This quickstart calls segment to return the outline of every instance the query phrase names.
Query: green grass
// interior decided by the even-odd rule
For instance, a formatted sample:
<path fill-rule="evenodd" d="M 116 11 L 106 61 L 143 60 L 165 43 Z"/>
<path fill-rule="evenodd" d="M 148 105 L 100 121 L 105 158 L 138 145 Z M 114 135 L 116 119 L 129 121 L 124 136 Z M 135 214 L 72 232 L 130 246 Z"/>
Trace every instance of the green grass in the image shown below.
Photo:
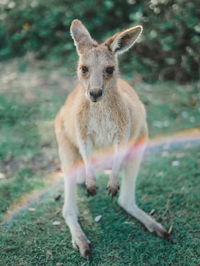
<path fill-rule="evenodd" d="M 99 175 L 97 180 L 99 188 L 97 196 L 88 198 L 83 188 L 78 189 L 79 218 L 83 228 L 93 245 L 92 254 L 92 265 L 198 265 L 200 261 L 200 229 L 199 220 L 200 200 L 199 187 L 200 159 L 199 144 L 189 146 L 186 142 L 181 146 L 176 146 L 163 154 L 162 149 L 147 156 L 147 160 L 143 164 L 139 175 L 137 189 L 137 199 L 140 206 L 148 212 L 155 208 L 153 216 L 167 228 L 173 224 L 172 238 L 173 244 L 165 241 L 147 232 L 142 225 L 123 211 L 116 203 L 116 199 L 112 201 L 105 191 L 107 177 Z M 52 67 L 36 62 L 32 63 L 25 58 L 5 64 L 0 74 L 0 172 L 5 174 L 5 178 L 0 179 L 0 219 L 3 219 L 12 204 L 19 202 L 20 197 L 30 194 L 32 190 L 47 188 L 43 180 L 59 165 L 57 158 L 57 150 L 52 122 L 59 108 L 63 103 L 67 94 L 73 87 L 71 78 L 64 75 L 67 70 L 60 68 L 56 70 Z M 55 195 L 59 193 L 63 194 L 62 185 L 48 190 L 46 194 L 37 201 L 33 201 L 30 206 L 35 207 L 35 211 L 31 212 L 25 209 L 18 213 L 8 224 L 0 228 L 0 265 L 55 265 L 59 263 L 66 265 L 80 265 L 85 262 L 72 247 L 70 234 L 60 212 L 63 202 L 54 200 Z M 171 133 L 183 129 L 200 126 L 199 116 L 200 109 L 197 104 L 200 98 L 198 84 L 178 85 L 174 83 L 150 84 L 141 83 L 134 86 L 146 106 L 150 131 L 151 136 Z M 102 215 L 100 222 L 95 224 L 94 219 L 98 215 Z M 179 166 L 171 165 L 174 160 L 179 160 Z M 61 221 L 59 226 L 52 225 L 53 221 Z"/>
<path fill-rule="evenodd" d="M 169 157 L 160 157 L 158 152 L 151 155 L 151 159 L 147 160 L 141 170 L 137 188 L 137 196 L 139 205 L 146 211 L 150 212 L 154 207 L 155 211 L 154 217 L 161 222 L 168 229 L 170 225 L 173 225 L 172 238 L 173 244 L 165 241 L 147 232 L 140 223 L 128 215 L 117 205 L 116 200 L 112 201 L 107 194 L 105 189 L 107 179 L 103 176 L 98 176 L 98 183 L 99 189 L 96 196 L 88 198 L 83 188 L 79 188 L 78 192 L 79 198 L 78 202 L 79 208 L 79 215 L 80 221 L 87 235 L 92 242 L 93 246 L 92 252 L 93 265 L 115 265 L 131 265 L 135 264 L 166 265 L 172 264 L 185 265 L 196 265 L 200 262 L 199 257 L 200 253 L 199 220 L 200 197 L 199 192 L 199 167 L 197 159 L 200 160 L 200 151 L 196 148 L 186 148 L 182 147 L 170 152 Z M 3 229 L 0 247 L 2 263 L 12 265 L 37 265 L 54 265 L 59 262 L 65 265 L 81 265 L 84 261 L 79 255 L 71 246 L 71 240 L 69 231 L 64 222 L 60 213 L 56 215 L 56 211 L 61 210 L 63 202 L 54 200 L 55 195 L 60 192 L 62 193 L 62 189 L 60 188 L 55 190 L 51 190 L 44 199 L 33 204 L 36 209 L 35 213 L 27 210 L 20 213 L 9 225 Z M 184 157 L 179 159 L 180 165 L 176 167 L 172 165 L 172 161 L 176 160 L 176 156 L 179 152 L 184 153 Z M 94 218 L 98 215 L 103 215 L 99 223 L 95 223 Z M 58 226 L 51 225 L 55 221 L 60 221 L 62 225 Z M 163 170 L 163 177 L 157 174 Z M 158 155 L 160 159 L 158 163 Z"/>
<path fill-rule="evenodd" d="M 147 117 L 149 128 L 149 132 L 150 136 L 159 135 L 157 134 L 168 132 L 166 133 L 174 132 L 185 129 L 193 127 L 200 127 L 200 121 L 199 116 L 200 112 L 200 108 L 197 103 L 200 102 L 200 93 L 199 84 L 195 83 L 186 85 L 179 85 L 175 83 L 171 82 L 164 82 L 166 83 L 144 84 L 139 84 L 134 86 L 137 92 L 145 105 L 147 112 Z"/>

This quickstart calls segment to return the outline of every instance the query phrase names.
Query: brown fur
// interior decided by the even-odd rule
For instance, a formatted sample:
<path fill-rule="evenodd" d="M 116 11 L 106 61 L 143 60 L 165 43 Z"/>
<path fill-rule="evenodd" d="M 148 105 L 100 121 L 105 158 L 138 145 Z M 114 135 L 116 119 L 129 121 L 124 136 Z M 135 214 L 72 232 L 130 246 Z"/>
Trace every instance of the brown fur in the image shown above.
<path fill-rule="evenodd" d="M 99 45 L 92 39 L 87 30 L 80 21 L 76 20 L 72 22 L 71 31 L 79 56 L 78 68 L 77 69 L 78 81 L 77 85 L 67 98 L 65 103 L 57 115 L 55 121 L 55 128 L 61 164 L 65 182 L 65 202 L 63 210 L 63 215 L 71 231 L 73 246 L 78 247 L 82 256 L 86 258 L 89 254 L 89 241 L 84 234 L 78 223 L 75 196 L 75 185 L 77 176 L 73 174 L 78 161 L 83 160 L 85 167 L 85 182 L 87 190 L 90 195 L 94 195 L 96 191 L 96 185 L 95 174 L 92 163 L 91 156 L 95 151 L 111 146 L 113 150 L 112 169 L 107 188 L 109 193 L 115 196 L 119 188 L 118 177 L 120 166 L 123 166 L 124 172 L 118 203 L 122 207 L 129 213 L 141 221 L 151 232 L 155 231 L 160 236 L 164 236 L 166 233 L 162 226 L 136 206 L 134 192 L 135 183 L 146 141 L 148 137 L 145 108 L 133 88 L 126 82 L 118 77 L 118 70 L 117 55 L 129 49 L 134 43 L 142 31 L 142 26 L 133 27 L 115 35 Z M 134 155 L 130 156 L 126 162 L 126 153 L 130 151 L 130 147 L 135 147 Z M 91 91 L 100 96 L 93 102 Z M 107 68 L 111 66 L 115 71 L 112 73 L 107 72 Z M 87 71 L 81 70 L 85 66 Z M 102 95 L 98 93 L 102 90 Z"/>

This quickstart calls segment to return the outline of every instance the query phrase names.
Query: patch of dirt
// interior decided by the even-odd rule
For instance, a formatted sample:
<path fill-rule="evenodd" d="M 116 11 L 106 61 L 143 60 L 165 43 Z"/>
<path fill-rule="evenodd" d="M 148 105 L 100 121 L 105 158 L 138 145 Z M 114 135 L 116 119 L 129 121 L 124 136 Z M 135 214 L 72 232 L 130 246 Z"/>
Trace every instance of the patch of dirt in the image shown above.
<path fill-rule="evenodd" d="M 73 88 L 75 83 L 75 79 L 68 77 L 63 72 L 63 70 L 56 67 L 50 66 L 49 62 L 35 60 L 32 55 L 28 54 L 25 58 L 13 59 L 11 61 L 0 63 L 0 93 L 17 93 L 23 95 L 23 98 L 26 103 L 35 100 L 34 89 L 36 88 L 40 88 L 43 90 L 48 90 L 52 88 L 52 87 L 57 88 L 56 93 L 63 95 L 67 95 Z M 50 72 L 48 68 L 51 68 Z"/>
<path fill-rule="evenodd" d="M 50 173 L 56 171 L 60 166 L 59 160 L 57 159 L 47 160 L 46 156 L 43 154 L 38 155 L 38 156 L 27 162 L 23 161 L 19 161 L 15 159 L 11 158 L 9 160 L 1 161 L 0 164 L 0 172 L 1 172 L 7 175 L 9 174 L 9 175 L 14 172 L 25 167 L 27 167 L 33 170 L 34 171 L 46 171 Z"/>

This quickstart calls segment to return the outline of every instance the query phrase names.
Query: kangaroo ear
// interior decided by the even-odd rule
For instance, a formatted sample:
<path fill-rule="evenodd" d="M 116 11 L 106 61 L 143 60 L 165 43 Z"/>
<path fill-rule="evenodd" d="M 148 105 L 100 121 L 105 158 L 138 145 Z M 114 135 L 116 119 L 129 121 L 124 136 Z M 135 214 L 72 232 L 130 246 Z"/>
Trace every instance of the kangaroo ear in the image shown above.
<path fill-rule="evenodd" d="M 95 46 L 97 46 L 97 44 L 91 37 L 88 31 L 84 26 L 79 20 L 75 19 L 76 20 L 73 20 L 70 28 L 70 32 L 72 37 L 74 41 L 74 43 L 77 49 L 78 54 L 83 54 L 85 50 L 87 50 Z"/>
<path fill-rule="evenodd" d="M 138 25 L 139 26 L 132 27 L 121 32 L 116 34 L 105 41 L 105 43 L 115 54 L 119 54 L 123 53 L 131 48 L 139 37 L 141 35 L 143 28 L 142 26 Z"/>

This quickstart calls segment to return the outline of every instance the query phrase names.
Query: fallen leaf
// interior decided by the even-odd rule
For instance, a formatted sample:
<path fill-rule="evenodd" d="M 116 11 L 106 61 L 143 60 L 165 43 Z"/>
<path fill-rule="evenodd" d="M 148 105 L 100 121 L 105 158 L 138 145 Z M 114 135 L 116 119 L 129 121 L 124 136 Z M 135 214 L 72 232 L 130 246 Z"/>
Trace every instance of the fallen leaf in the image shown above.
<path fill-rule="evenodd" d="M 5 174 L 0 172 L 0 179 L 5 179 L 6 177 L 6 175 Z"/>
<path fill-rule="evenodd" d="M 169 234 L 171 234 L 173 228 L 172 224 L 169 228 L 168 233 Z"/>
<path fill-rule="evenodd" d="M 180 162 L 178 161 L 173 161 L 172 164 L 172 166 L 179 166 Z"/>
<path fill-rule="evenodd" d="M 61 211 L 62 210 L 57 210 L 56 212 L 55 210 L 55 215 L 59 214 Z"/>
<path fill-rule="evenodd" d="M 47 249 L 46 255 L 51 256 L 52 254 L 52 252 L 48 250 Z"/>
<path fill-rule="evenodd" d="M 99 222 L 101 220 L 102 216 L 103 215 L 100 215 L 95 217 L 95 222 Z"/>
<path fill-rule="evenodd" d="M 55 221 L 51 224 L 56 225 L 60 225 L 62 223 L 59 221 Z"/>
<path fill-rule="evenodd" d="M 34 212 L 35 210 L 35 208 L 28 208 L 29 211 Z"/>
<path fill-rule="evenodd" d="M 134 224 L 134 222 L 132 221 L 125 221 L 124 224 Z"/>
<path fill-rule="evenodd" d="M 155 211 L 155 209 L 152 209 L 149 214 L 152 215 Z"/>

